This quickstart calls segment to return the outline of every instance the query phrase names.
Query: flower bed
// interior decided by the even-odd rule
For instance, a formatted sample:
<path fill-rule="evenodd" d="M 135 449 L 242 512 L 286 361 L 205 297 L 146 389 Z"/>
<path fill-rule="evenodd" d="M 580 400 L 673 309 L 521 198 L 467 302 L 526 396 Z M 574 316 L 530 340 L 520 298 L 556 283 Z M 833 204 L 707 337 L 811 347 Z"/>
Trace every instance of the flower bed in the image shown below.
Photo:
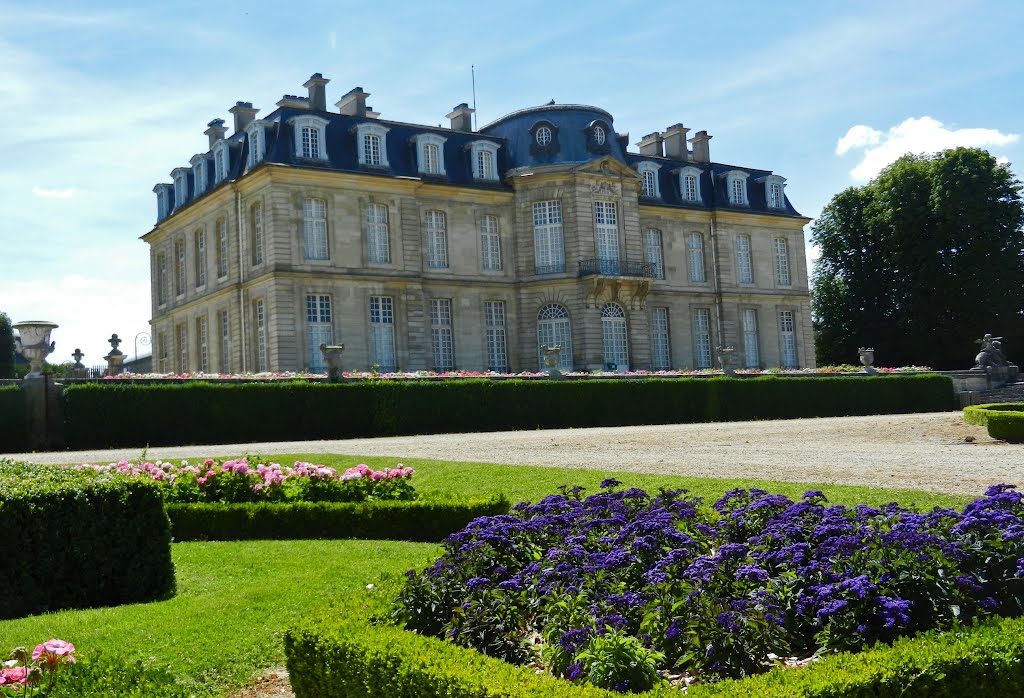
<path fill-rule="evenodd" d="M 177 465 L 159 460 L 134 462 L 124 460 L 106 465 L 81 464 L 72 469 L 116 474 L 128 478 L 137 478 L 156 482 L 166 503 L 193 503 L 204 502 L 228 504 L 254 502 L 360 502 L 368 500 L 414 500 L 416 495 L 410 481 L 415 470 L 399 465 L 378 472 L 361 463 L 342 472 L 327 466 L 298 461 L 291 467 L 272 462 L 262 463 L 257 456 L 251 464 L 249 456 L 220 462 L 210 458 L 192 465 L 184 460 Z"/>
<path fill-rule="evenodd" d="M 659 685 L 704 682 L 759 673 L 774 666 L 935 629 L 945 629 L 993 615 L 1018 616 L 1024 607 L 1024 504 L 1011 486 L 995 486 L 960 512 L 942 508 L 923 515 L 892 504 L 883 508 L 830 506 L 819 491 L 807 492 L 799 503 L 759 490 L 730 492 L 709 508 L 679 491 L 650 495 L 638 489 L 618 491 L 616 481 L 606 481 L 602 492 L 584 499 L 578 487 L 534 504 L 518 504 L 509 515 L 480 519 L 446 541 L 444 554 L 431 568 L 410 573 L 393 609 L 394 620 L 409 629 L 568 679 L 620 691 L 642 691 Z"/>

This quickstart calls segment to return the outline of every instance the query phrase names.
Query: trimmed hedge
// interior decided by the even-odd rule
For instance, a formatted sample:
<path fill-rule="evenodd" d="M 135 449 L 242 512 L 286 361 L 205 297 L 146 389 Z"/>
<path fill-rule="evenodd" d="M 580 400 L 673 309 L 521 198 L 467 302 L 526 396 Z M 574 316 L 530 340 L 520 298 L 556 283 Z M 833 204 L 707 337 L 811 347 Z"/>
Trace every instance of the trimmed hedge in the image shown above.
<path fill-rule="evenodd" d="M 20 452 L 28 450 L 28 426 L 26 418 L 26 408 L 21 387 L 14 385 L 9 386 L 0 386 L 0 453 L 9 453 Z"/>
<path fill-rule="evenodd" d="M 390 625 L 372 625 L 369 619 L 386 615 L 395 587 L 388 583 L 346 601 L 344 605 L 303 618 L 284 635 L 289 677 L 297 698 L 330 698 L 416 696 L 420 698 L 606 698 L 620 694 L 536 674 L 532 668 L 515 666 L 441 640 L 411 633 Z M 696 698 L 707 696 L 777 698 L 893 698 L 911 696 L 1024 695 L 1024 619 L 1000 619 L 971 628 L 901 639 L 890 646 L 879 645 L 859 653 L 832 656 L 802 669 L 778 670 L 746 679 L 690 687 L 687 694 Z M 645 695 L 660 698 L 679 695 L 678 689 L 658 688 Z"/>
<path fill-rule="evenodd" d="M 1024 403 L 995 403 L 965 407 L 964 412 L 964 421 L 971 424 L 986 426 L 989 435 L 993 438 L 1016 443 L 1024 442 Z"/>
<path fill-rule="evenodd" d="M 474 518 L 509 513 L 509 501 L 503 497 L 484 500 L 447 500 L 381 501 L 354 503 L 329 503 L 165 504 L 171 523 L 171 530 L 175 541 L 210 540 L 353 538 L 439 542 L 452 533 L 462 529 Z"/>
<path fill-rule="evenodd" d="M 170 547 L 170 527 L 158 489 L 148 482 L 103 476 L 64 468 L 0 461 L 0 538 L 7 548 L 0 558 L 0 620 L 60 609 L 115 605 L 156 599 L 174 591 L 174 572 Z"/>
<path fill-rule="evenodd" d="M 947 410 L 954 408 L 951 379 L 934 374 L 863 377 L 803 377 L 711 378 L 580 381 L 487 380 L 431 381 L 375 381 L 337 385 L 300 382 L 222 385 L 204 383 L 169 385 L 86 384 L 65 389 L 66 440 L 68 448 L 151 446 L 188 443 L 205 444 L 520 429 L 584 427 L 856 415 Z"/>

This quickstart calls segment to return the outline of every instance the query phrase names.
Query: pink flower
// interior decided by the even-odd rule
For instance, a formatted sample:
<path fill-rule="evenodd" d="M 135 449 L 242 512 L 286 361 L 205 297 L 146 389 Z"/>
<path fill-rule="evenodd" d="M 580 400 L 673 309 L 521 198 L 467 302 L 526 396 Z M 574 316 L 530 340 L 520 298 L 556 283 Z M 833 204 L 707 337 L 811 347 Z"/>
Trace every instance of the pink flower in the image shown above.
<path fill-rule="evenodd" d="M 75 648 L 73 644 L 62 640 L 54 638 L 36 646 L 32 654 L 32 660 L 35 662 L 41 662 L 51 669 L 66 661 L 70 663 L 76 663 L 74 656 Z"/>
<path fill-rule="evenodd" d="M 0 685 L 25 685 L 27 680 L 27 668 L 23 666 L 16 666 L 0 672 Z"/>

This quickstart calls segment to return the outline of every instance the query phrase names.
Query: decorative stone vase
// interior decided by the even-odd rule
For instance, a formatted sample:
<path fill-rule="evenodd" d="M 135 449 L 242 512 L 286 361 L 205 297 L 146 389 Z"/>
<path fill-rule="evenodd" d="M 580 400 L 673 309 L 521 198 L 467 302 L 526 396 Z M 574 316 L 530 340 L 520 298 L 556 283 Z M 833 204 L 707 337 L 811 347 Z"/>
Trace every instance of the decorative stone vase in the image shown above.
<path fill-rule="evenodd" d="M 561 345 L 550 347 L 542 344 L 541 349 L 544 356 L 544 364 L 548 369 L 547 373 L 549 378 L 558 378 L 562 375 L 558 368 L 560 361 Z"/>
<path fill-rule="evenodd" d="M 342 371 L 341 360 L 342 354 L 345 348 L 345 344 L 335 345 L 327 345 L 323 342 L 319 347 L 325 362 L 328 368 L 328 382 L 333 383 L 341 382 L 342 377 Z"/>
<path fill-rule="evenodd" d="M 876 374 L 877 370 L 873 367 L 874 357 L 874 352 L 873 348 L 864 348 L 862 347 L 858 349 L 859 353 L 859 359 L 864 368 L 865 372 L 869 374 Z"/>
<path fill-rule="evenodd" d="M 738 362 L 738 358 L 735 354 L 735 350 L 732 346 L 725 347 L 717 346 L 718 359 L 725 376 L 736 377 L 736 369 Z"/>
<path fill-rule="evenodd" d="M 26 321 L 12 325 L 19 333 L 14 349 L 30 362 L 30 371 L 26 378 L 41 376 L 43 363 L 48 355 L 55 350 L 55 342 L 50 342 L 50 332 L 59 325 L 46 321 Z"/>

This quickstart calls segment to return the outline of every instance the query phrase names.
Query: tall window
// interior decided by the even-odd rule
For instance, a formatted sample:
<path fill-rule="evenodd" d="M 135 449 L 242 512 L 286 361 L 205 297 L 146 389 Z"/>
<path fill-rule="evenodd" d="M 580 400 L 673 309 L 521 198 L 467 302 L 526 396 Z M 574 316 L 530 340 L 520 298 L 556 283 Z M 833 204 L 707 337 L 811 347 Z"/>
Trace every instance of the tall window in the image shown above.
<path fill-rule="evenodd" d="M 427 211 L 425 215 L 426 240 L 427 244 L 427 262 L 429 268 L 448 268 L 448 263 L 446 232 L 446 217 L 443 211 Z"/>
<path fill-rule="evenodd" d="M 454 370 L 454 361 L 451 299 L 430 299 L 432 354 L 435 371 L 444 372 Z"/>
<path fill-rule="evenodd" d="M 169 348 L 166 334 L 162 332 L 157 334 L 158 364 L 158 369 L 160 373 L 169 373 Z"/>
<path fill-rule="evenodd" d="M 652 266 L 654 277 L 660 279 L 665 278 L 665 273 L 663 261 L 662 235 L 660 231 L 655 229 L 648 229 L 644 231 L 645 261 Z"/>
<path fill-rule="evenodd" d="M 214 161 L 215 183 L 220 183 L 226 178 L 230 169 L 229 150 L 226 144 L 223 141 L 214 148 Z"/>
<path fill-rule="evenodd" d="M 264 263 L 265 246 L 262 205 L 262 202 L 256 202 L 251 209 L 252 241 L 252 264 L 256 266 Z"/>
<path fill-rule="evenodd" d="M 690 233 L 687 238 L 690 279 L 691 282 L 705 282 L 706 280 L 704 259 L 703 236 L 699 233 Z"/>
<path fill-rule="evenodd" d="M 568 311 L 562 306 L 558 304 L 548 304 L 541 308 L 538 314 L 537 328 L 538 332 L 538 353 L 540 370 L 545 372 L 544 355 L 540 347 L 545 346 L 551 347 L 556 346 L 561 346 L 559 369 L 565 371 L 571 371 L 573 367 L 572 358 L 572 348 L 571 327 Z"/>
<path fill-rule="evenodd" d="M 183 239 L 175 240 L 175 293 L 179 298 L 185 294 L 186 284 L 186 257 L 185 242 Z"/>
<path fill-rule="evenodd" d="M 783 238 L 775 238 L 773 241 L 776 281 L 779 286 L 791 286 L 791 279 L 788 250 L 787 241 Z"/>
<path fill-rule="evenodd" d="M 491 151 L 481 149 L 477 152 L 476 167 L 476 177 L 480 179 L 491 179 L 494 168 L 493 155 Z"/>
<path fill-rule="evenodd" d="M 381 166 L 381 152 L 382 140 L 380 136 L 375 134 L 364 134 L 363 139 L 364 164 L 372 165 Z"/>
<path fill-rule="evenodd" d="M 166 255 L 163 253 L 158 253 L 156 257 L 157 277 L 157 302 L 159 306 L 165 305 L 167 301 L 169 287 L 168 270 Z"/>
<path fill-rule="evenodd" d="M 301 130 L 301 157 L 309 159 L 320 159 L 320 130 L 314 126 L 303 126 Z"/>
<path fill-rule="evenodd" d="M 298 115 L 290 120 L 293 129 L 295 141 L 295 156 L 301 159 L 327 161 L 325 134 L 328 120 L 311 114 Z"/>
<path fill-rule="evenodd" d="M 628 336 L 625 315 L 621 307 L 614 303 L 607 303 L 602 309 L 602 316 L 601 323 L 602 329 L 603 359 L 606 370 L 623 371 L 628 370 L 629 361 L 628 356 Z"/>
<path fill-rule="evenodd" d="M 202 373 L 208 373 L 210 368 L 209 363 L 208 338 L 208 320 L 206 315 L 196 319 L 196 334 L 197 348 L 198 370 Z"/>
<path fill-rule="evenodd" d="M 223 218 L 218 220 L 216 224 L 217 244 L 217 262 L 218 278 L 222 279 L 228 276 L 229 243 L 226 222 Z"/>
<path fill-rule="evenodd" d="M 195 259 L 194 257 L 196 286 L 198 288 L 205 286 L 206 282 L 207 259 L 205 230 L 198 230 L 195 234 L 194 242 L 195 250 Z"/>
<path fill-rule="evenodd" d="M 782 363 L 782 368 L 798 368 L 798 360 L 795 327 L 794 315 L 793 311 L 779 311 L 779 318 L 780 344 Z"/>
<path fill-rule="evenodd" d="M 748 205 L 747 192 L 747 173 L 740 171 L 732 171 L 726 174 L 728 198 L 730 203 L 734 205 Z"/>
<path fill-rule="evenodd" d="M 306 312 L 308 356 L 307 361 L 310 372 L 319 373 L 326 370 L 322 353 L 319 348 L 321 344 L 333 345 L 333 333 L 331 303 L 331 299 L 329 295 L 308 294 L 306 298 Z"/>
<path fill-rule="evenodd" d="M 218 313 L 220 333 L 220 369 L 222 373 L 230 373 L 230 353 L 231 349 L 230 338 L 230 322 L 228 310 L 223 310 Z"/>
<path fill-rule="evenodd" d="M 656 196 L 656 172 L 648 169 L 643 171 L 642 176 L 642 193 L 644 197 L 652 198 Z"/>
<path fill-rule="evenodd" d="M 481 266 L 483 270 L 496 271 L 502 269 L 500 242 L 497 217 L 492 215 L 483 215 L 480 220 L 480 236 Z"/>
<path fill-rule="evenodd" d="M 436 133 L 420 133 L 413 138 L 417 148 L 418 171 L 425 174 L 445 175 L 444 148 L 445 138 Z"/>
<path fill-rule="evenodd" d="M 695 368 L 700 369 L 712 368 L 712 360 L 710 326 L 710 310 L 705 308 L 698 308 L 693 310 L 693 329 L 695 345 Z"/>
<path fill-rule="evenodd" d="M 669 323 L 668 308 L 662 307 L 654 307 L 651 312 L 652 365 L 655 370 L 669 370 L 671 366 Z"/>
<path fill-rule="evenodd" d="M 747 308 L 742 310 L 741 315 L 741 329 L 743 338 L 744 364 L 745 368 L 759 368 L 760 364 L 758 331 L 757 312 L 754 308 Z"/>
<path fill-rule="evenodd" d="M 254 326 L 256 338 L 256 365 L 255 367 L 257 372 L 264 372 L 268 370 L 267 324 L 265 306 L 263 299 L 257 299 L 253 301 L 254 322 Z"/>
<path fill-rule="evenodd" d="M 252 123 L 246 130 L 248 137 L 248 167 L 251 168 L 263 161 L 265 153 L 265 136 L 263 126 L 259 123 Z"/>
<path fill-rule="evenodd" d="M 437 174 L 439 171 L 440 153 L 440 149 L 437 144 L 429 143 L 423 145 L 423 159 L 421 171 L 428 174 Z"/>
<path fill-rule="evenodd" d="M 617 214 L 616 204 L 612 202 L 599 202 L 594 202 L 594 213 L 597 254 L 602 273 L 618 274 L 619 248 Z"/>
<path fill-rule="evenodd" d="M 188 364 L 187 325 L 183 323 L 176 326 L 177 354 L 177 371 L 179 374 L 189 372 Z"/>
<path fill-rule="evenodd" d="M 196 197 L 202 194 L 205 190 L 207 178 L 206 161 L 203 156 L 198 155 L 192 159 L 194 184 L 194 192 Z"/>
<path fill-rule="evenodd" d="M 485 336 L 487 356 L 487 366 L 488 370 L 499 372 L 508 372 L 508 366 L 505 327 L 505 303 L 501 301 L 485 301 Z"/>
<path fill-rule="evenodd" d="M 392 297 L 370 296 L 371 361 L 381 372 L 394 372 L 397 368 L 394 325 L 394 306 Z"/>
<path fill-rule="evenodd" d="M 367 258 L 370 263 L 383 264 L 390 264 L 388 213 L 387 206 L 380 204 L 369 204 L 366 208 L 365 213 L 367 236 Z"/>
<path fill-rule="evenodd" d="M 784 208 L 784 202 L 783 185 L 776 182 L 772 182 L 768 184 L 768 203 L 769 207 L 779 209 Z"/>
<path fill-rule="evenodd" d="M 174 208 L 179 209 L 187 202 L 188 196 L 188 171 L 184 168 L 176 168 L 172 173 L 174 185 Z"/>
<path fill-rule="evenodd" d="M 684 202 L 699 203 L 701 200 L 699 180 L 701 172 L 698 168 L 690 166 L 675 171 L 679 176 L 679 182 L 681 198 Z"/>
<path fill-rule="evenodd" d="M 535 255 L 535 273 L 540 274 L 560 273 L 565 271 L 561 201 L 546 201 L 533 204 Z"/>
<path fill-rule="evenodd" d="M 304 200 L 304 220 L 303 224 L 304 236 L 304 252 L 306 260 L 325 260 L 329 259 L 326 211 L 326 204 L 324 200 L 313 198 Z"/>
<path fill-rule="evenodd" d="M 735 238 L 737 270 L 737 279 L 738 283 L 753 283 L 752 259 L 751 254 L 751 239 L 749 235 L 739 235 Z"/>

